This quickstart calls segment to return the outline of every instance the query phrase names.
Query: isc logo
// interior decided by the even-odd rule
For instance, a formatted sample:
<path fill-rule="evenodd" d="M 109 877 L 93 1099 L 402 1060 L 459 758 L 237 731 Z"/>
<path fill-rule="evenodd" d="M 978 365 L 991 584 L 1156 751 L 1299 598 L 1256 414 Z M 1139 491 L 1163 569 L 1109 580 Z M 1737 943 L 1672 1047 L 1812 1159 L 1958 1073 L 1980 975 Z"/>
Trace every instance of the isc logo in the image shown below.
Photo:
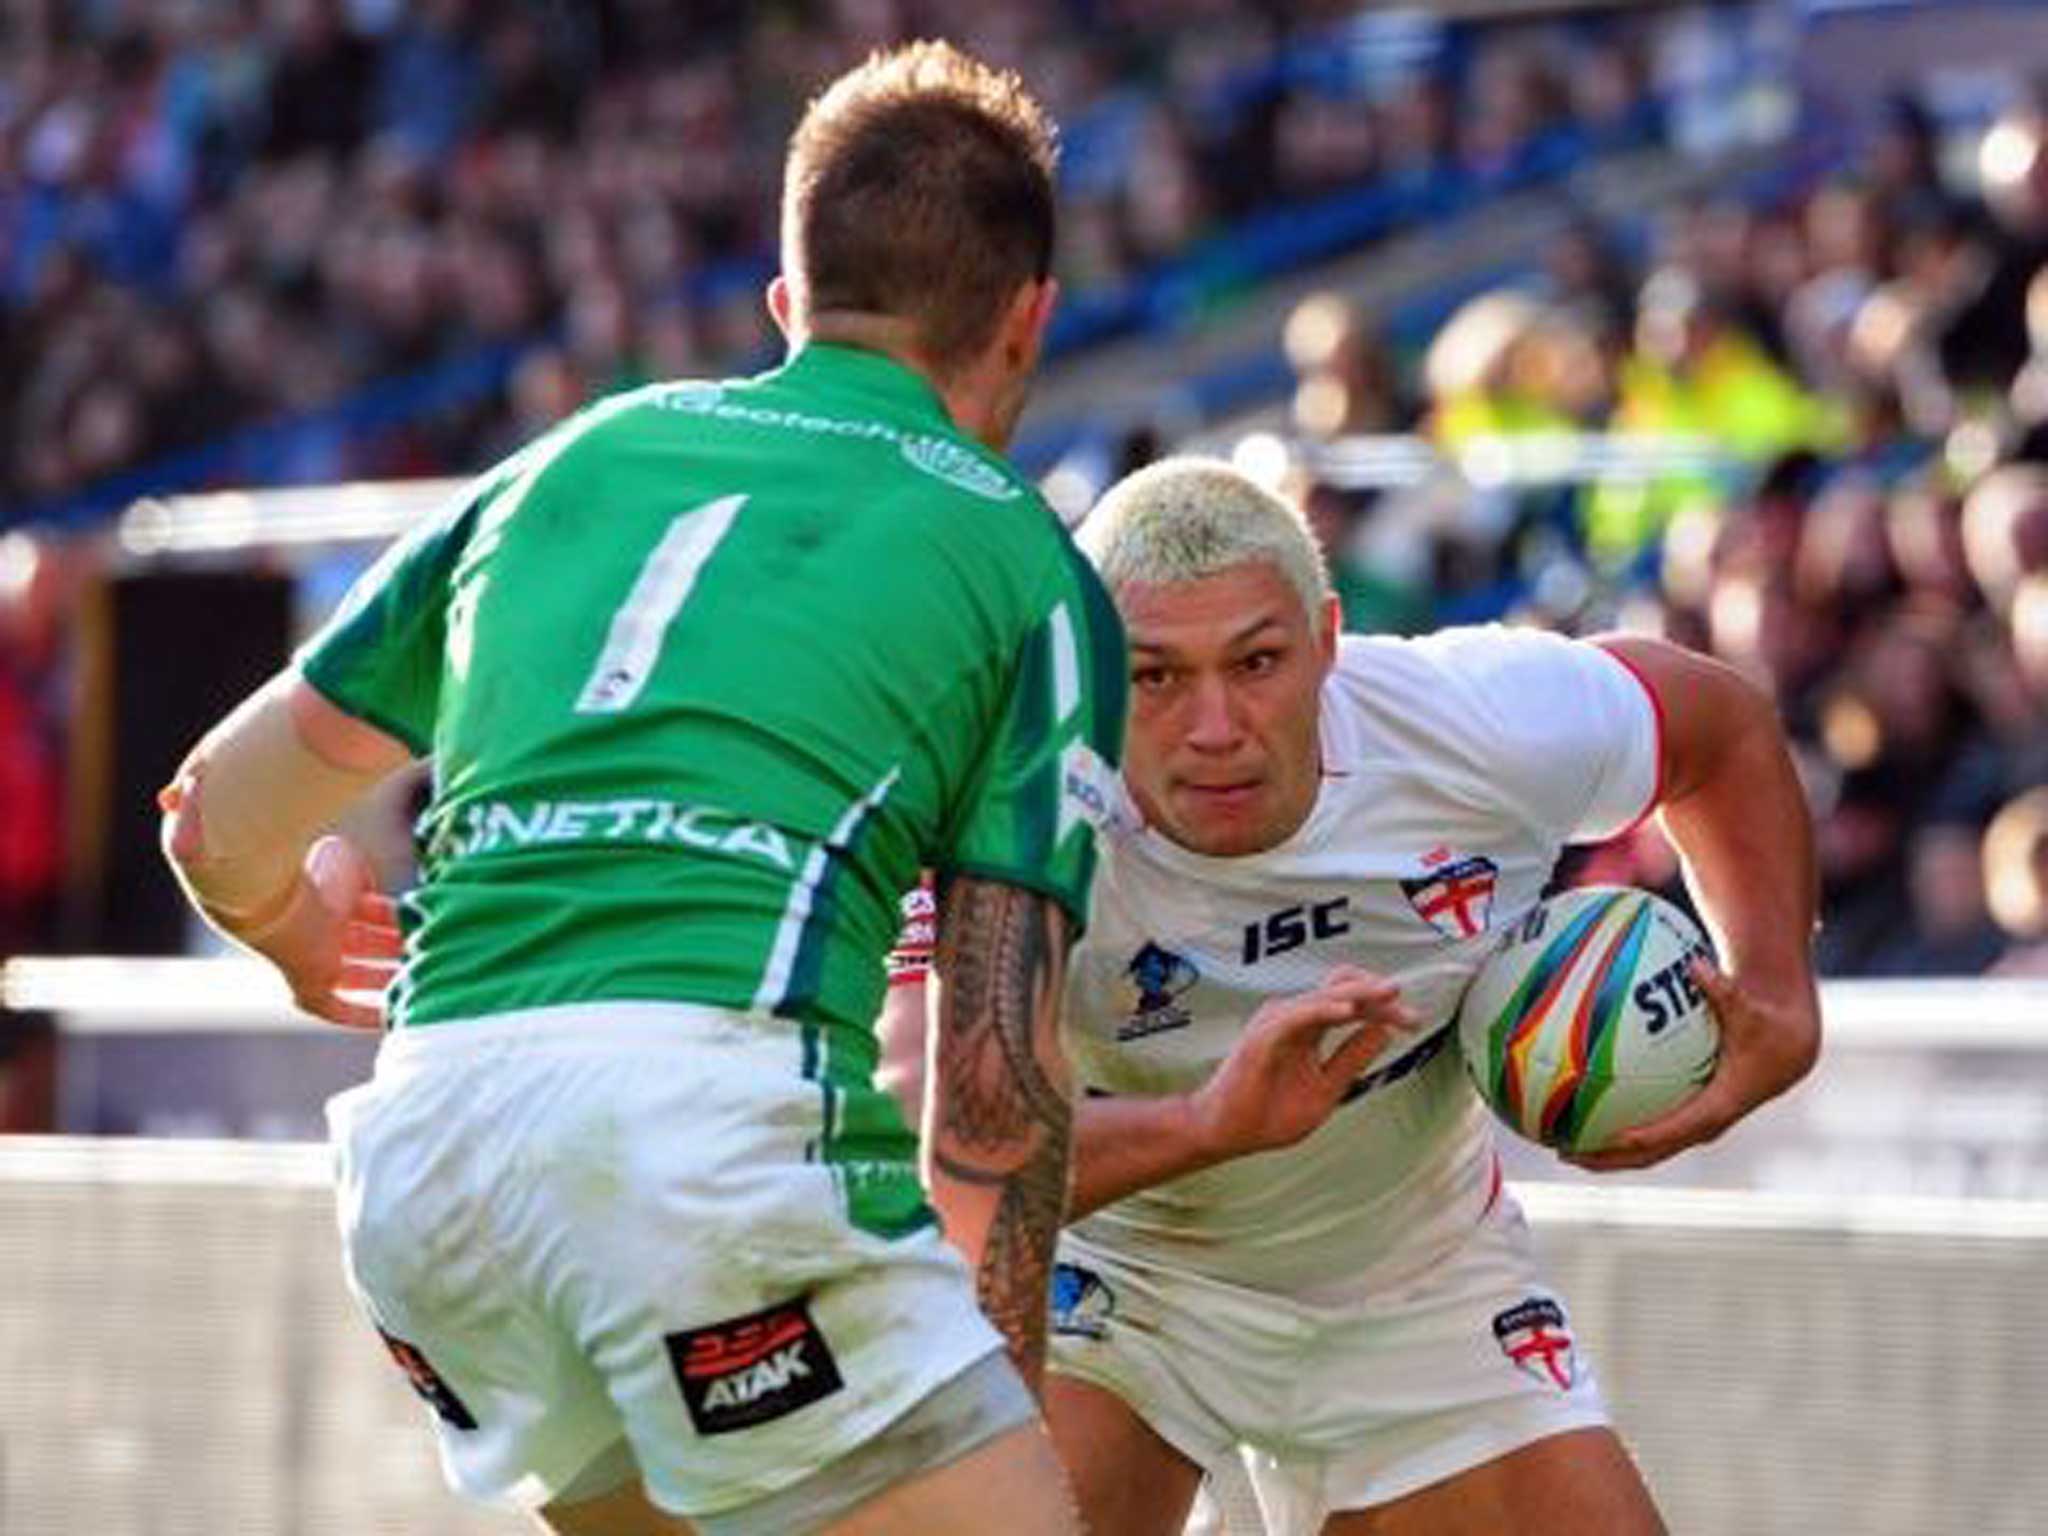
<path fill-rule="evenodd" d="M 1247 966 L 1292 951 L 1313 940 L 1325 940 L 1349 932 L 1348 897 L 1341 896 L 1320 903 L 1287 907 L 1245 926 L 1242 932 L 1241 962 Z"/>

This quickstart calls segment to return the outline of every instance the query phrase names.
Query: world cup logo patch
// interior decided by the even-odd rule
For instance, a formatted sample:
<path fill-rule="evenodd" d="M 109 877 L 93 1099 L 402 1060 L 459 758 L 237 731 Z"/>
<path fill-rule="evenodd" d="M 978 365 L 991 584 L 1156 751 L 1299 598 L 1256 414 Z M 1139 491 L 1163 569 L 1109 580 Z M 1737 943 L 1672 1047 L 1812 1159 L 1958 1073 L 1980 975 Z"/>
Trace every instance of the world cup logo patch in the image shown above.
<path fill-rule="evenodd" d="M 1193 1015 L 1176 1001 L 1199 980 L 1199 973 L 1191 960 L 1148 941 L 1126 965 L 1126 974 L 1137 995 L 1128 1017 L 1116 1030 L 1117 1041 L 1126 1042 L 1189 1025 Z"/>
<path fill-rule="evenodd" d="M 1059 1263 L 1054 1266 L 1050 1290 L 1051 1331 L 1054 1335 L 1100 1340 L 1106 1336 L 1108 1322 L 1115 1312 L 1114 1294 L 1103 1279 L 1090 1269 L 1067 1263 Z"/>
<path fill-rule="evenodd" d="M 1572 1335 L 1561 1308 L 1549 1298 L 1533 1297 L 1495 1316 L 1491 1328 L 1504 1354 L 1516 1367 L 1541 1384 L 1568 1392 L 1576 1381 L 1576 1365 Z"/>

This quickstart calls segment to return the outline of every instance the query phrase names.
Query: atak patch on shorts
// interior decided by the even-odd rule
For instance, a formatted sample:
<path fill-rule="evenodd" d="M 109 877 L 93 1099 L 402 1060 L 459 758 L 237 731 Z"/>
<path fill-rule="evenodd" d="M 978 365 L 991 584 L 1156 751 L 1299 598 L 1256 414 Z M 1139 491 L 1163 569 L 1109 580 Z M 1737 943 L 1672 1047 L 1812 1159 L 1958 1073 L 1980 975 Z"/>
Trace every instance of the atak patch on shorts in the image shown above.
<path fill-rule="evenodd" d="M 1090 1269 L 1067 1263 L 1057 1263 L 1053 1271 L 1050 1290 L 1051 1330 L 1056 1335 L 1099 1340 L 1106 1336 L 1108 1321 L 1116 1311 L 1114 1294 L 1103 1279 Z"/>
<path fill-rule="evenodd" d="M 810 1315 L 806 1297 L 705 1327 L 668 1334 L 664 1337 L 693 1425 L 704 1436 L 735 1432 L 779 1418 L 840 1390 L 844 1384 L 828 1345 Z"/>
<path fill-rule="evenodd" d="M 1561 1308 L 1549 1298 L 1533 1297 L 1497 1315 L 1492 1322 L 1493 1333 L 1510 1361 L 1538 1382 L 1567 1392 L 1574 1385 L 1576 1370 L 1573 1339 Z"/>
<path fill-rule="evenodd" d="M 473 1431 L 480 1427 L 472 1413 L 416 1346 L 378 1327 L 377 1332 L 394 1361 L 404 1373 L 414 1391 L 446 1423 L 458 1430 Z"/>

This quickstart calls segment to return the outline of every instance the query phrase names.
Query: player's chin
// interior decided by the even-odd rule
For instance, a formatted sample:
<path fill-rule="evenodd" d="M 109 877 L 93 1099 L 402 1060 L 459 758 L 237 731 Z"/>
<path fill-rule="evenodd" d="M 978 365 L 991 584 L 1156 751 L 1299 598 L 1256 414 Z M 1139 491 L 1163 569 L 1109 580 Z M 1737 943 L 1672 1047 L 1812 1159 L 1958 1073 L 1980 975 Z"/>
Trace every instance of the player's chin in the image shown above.
<path fill-rule="evenodd" d="M 1265 784 L 1253 784 L 1218 788 L 1189 785 L 1178 786 L 1173 794 L 1176 839 L 1195 852 L 1216 857 L 1232 857 L 1258 852 L 1271 845 L 1266 801 L 1269 797 Z"/>

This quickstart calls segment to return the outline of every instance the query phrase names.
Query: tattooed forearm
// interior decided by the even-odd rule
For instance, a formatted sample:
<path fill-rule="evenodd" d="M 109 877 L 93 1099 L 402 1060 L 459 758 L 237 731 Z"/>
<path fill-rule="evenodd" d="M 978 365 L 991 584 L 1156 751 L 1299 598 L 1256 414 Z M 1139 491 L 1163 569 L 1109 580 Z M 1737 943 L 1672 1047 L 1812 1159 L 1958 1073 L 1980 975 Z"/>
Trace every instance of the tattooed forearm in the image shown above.
<path fill-rule="evenodd" d="M 946 895 L 937 962 L 939 985 L 931 1155 L 936 1197 L 951 1231 L 976 1263 L 978 1298 L 1029 1380 L 1036 1384 L 1044 1353 L 1048 1280 L 1054 1244 L 1066 1203 L 1071 1126 L 1070 1085 L 1056 1027 L 1067 940 L 1064 917 L 1051 901 L 1015 887 L 963 878 Z"/>

